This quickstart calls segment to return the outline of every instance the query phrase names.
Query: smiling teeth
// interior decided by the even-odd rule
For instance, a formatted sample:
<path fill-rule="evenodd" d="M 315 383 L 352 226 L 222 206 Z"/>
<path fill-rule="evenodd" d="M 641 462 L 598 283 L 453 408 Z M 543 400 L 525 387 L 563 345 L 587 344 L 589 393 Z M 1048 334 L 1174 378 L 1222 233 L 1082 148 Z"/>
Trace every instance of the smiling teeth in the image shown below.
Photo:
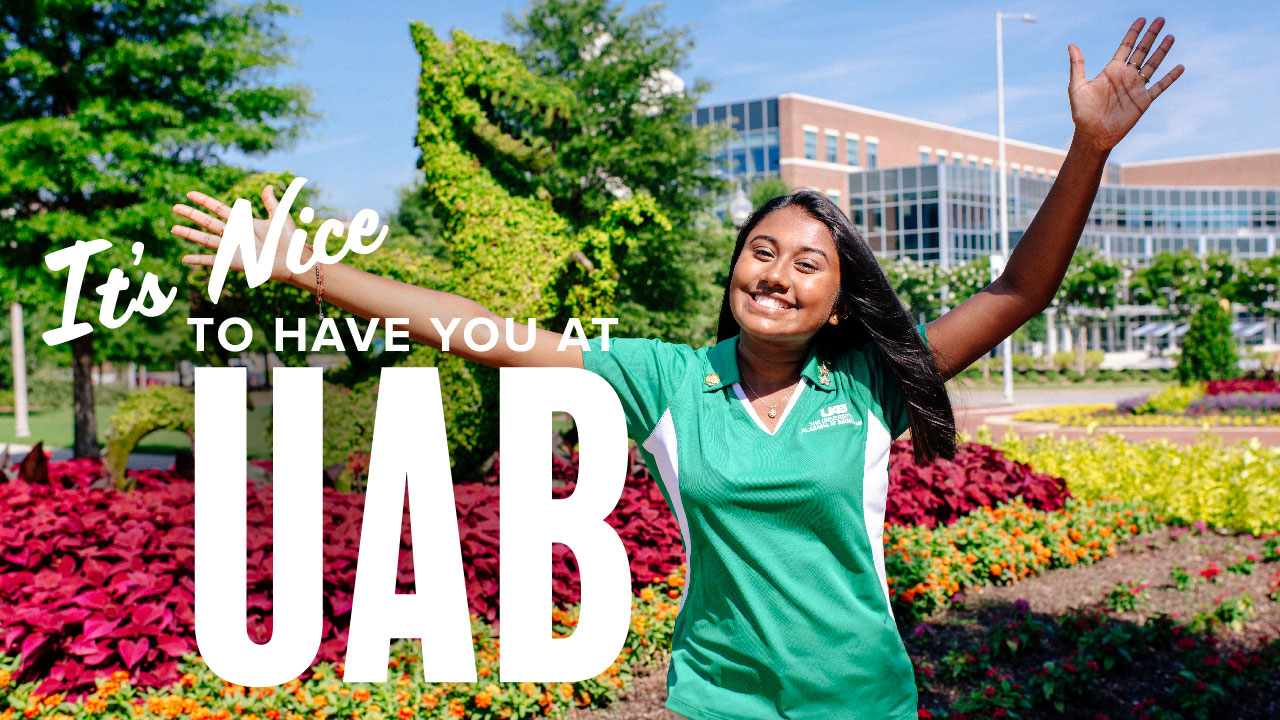
<path fill-rule="evenodd" d="M 775 298 L 766 296 L 756 295 L 752 297 L 761 305 L 778 309 L 787 309 L 790 307 Z"/>

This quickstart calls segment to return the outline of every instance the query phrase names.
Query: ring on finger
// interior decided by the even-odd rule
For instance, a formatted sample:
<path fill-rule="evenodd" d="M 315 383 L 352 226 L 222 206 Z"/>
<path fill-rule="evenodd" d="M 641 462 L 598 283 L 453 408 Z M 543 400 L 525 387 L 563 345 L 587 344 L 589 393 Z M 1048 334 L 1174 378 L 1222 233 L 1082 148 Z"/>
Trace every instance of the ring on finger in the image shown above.
<path fill-rule="evenodd" d="M 1139 69 L 1138 73 L 1144 80 L 1144 82 L 1150 82 L 1151 78 L 1151 76 L 1144 74 L 1141 69 Z"/>

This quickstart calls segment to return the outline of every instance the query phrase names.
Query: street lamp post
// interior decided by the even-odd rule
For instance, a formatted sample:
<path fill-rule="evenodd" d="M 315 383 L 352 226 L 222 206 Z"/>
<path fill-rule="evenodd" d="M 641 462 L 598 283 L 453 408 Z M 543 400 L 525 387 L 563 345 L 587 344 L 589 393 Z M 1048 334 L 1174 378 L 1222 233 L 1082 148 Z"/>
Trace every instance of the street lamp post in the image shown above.
<path fill-rule="evenodd" d="M 1016 18 L 1028 23 L 1036 23 L 1036 18 L 1029 14 L 1020 14 L 996 12 L 997 69 L 998 135 L 999 211 L 1000 245 L 1000 258 L 998 263 L 993 259 L 993 270 L 998 265 L 1001 273 L 1009 256 L 1007 178 L 1005 130 L 1003 69 L 1002 21 L 1007 18 Z M 1013 403 L 1013 380 L 1011 346 L 1011 338 L 1007 337 L 1001 342 L 1002 369 L 1005 402 Z M 993 273 L 993 281 L 997 274 Z"/>
<path fill-rule="evenodd" d="M 743 190 L 741 182 L 739 182 L 737 188 L 736 196 L 730 204 L 729 213 L 731 220 L 736 227 L 740 228 L 749 218 L 753 209 L 750 201 Z"/>

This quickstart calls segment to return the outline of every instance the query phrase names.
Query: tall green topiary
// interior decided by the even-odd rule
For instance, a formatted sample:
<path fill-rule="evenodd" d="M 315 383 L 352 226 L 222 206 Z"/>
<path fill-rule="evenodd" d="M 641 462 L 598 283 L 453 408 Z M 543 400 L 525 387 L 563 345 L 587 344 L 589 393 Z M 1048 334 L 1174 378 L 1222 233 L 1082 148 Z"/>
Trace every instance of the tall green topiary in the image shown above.
<path fill-rule="evenodd" d="M 1176 375 L 1181 383 L 1186 384 L 1198 381 L 1233 378 L 1239 376 L 1238 359 L 1234 338 L 1230 328 L 1230 317 L 1219 301 L 1206 299 L 1200 303 L 1191 318 L 1188 330 L 1183 339 L 1183 348 L 1176 367 Z"/>

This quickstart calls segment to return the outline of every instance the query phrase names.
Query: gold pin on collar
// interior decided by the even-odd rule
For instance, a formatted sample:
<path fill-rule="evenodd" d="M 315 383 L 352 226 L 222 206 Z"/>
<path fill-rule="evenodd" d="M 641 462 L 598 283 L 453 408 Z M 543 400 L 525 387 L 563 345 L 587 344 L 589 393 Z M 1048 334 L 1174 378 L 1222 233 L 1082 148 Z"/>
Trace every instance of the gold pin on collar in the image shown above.
<path fill-rule="evenodd" d="M 830 384 L 830 370 L 828 366 L 825 362 L 820 362 L 819 367 L 819 382 L 825 386 Z"/>
<path fill-rule="evenodd" d="M 711 373 L 705 376 L 705 382 L 707 386 L 713 386 L 719 383 L 719 376 L 715 373 Z"/>

